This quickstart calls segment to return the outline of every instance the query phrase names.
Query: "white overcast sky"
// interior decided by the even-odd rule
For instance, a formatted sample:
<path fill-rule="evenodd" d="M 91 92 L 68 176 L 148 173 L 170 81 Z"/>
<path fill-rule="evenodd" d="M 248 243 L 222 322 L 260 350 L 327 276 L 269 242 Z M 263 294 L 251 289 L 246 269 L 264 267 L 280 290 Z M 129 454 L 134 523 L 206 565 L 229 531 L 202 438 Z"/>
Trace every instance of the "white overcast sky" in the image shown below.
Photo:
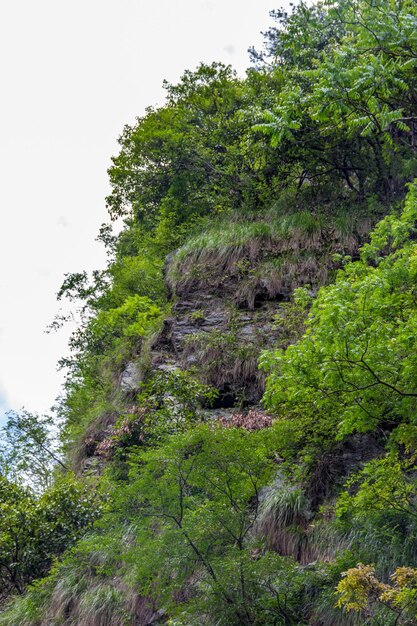
<path fill-rule="evenodd" d="M 45 335 L 45 330 L 59 308 L 55 296 L 65 273 L 102 267 L 105 261 L 102 246 L 94 241 L 101 223 L 107 220 L 104 199 L 108 192 L 107 172 L 111 156 L 117 153 L 117 139 L 124 125 L 143 113 L 146 106 L 163 103 L 162 79 L 175 83 L 185 69 L 193 69 L 201 62 L 223 61 L 232 64 L 242 76 L 248 64 L 247 47 L 263 43 L 260 33 L 270 25 L 269 11 L 274 8 L 273 0 L 81 0 L 0 0 L 0 238 L 0 410 L 26 408 L 32 411 L 48 411 L 59 393 L 62 377 L 56 368 L 57 360 L 66 353 L 67 332 Z"/>

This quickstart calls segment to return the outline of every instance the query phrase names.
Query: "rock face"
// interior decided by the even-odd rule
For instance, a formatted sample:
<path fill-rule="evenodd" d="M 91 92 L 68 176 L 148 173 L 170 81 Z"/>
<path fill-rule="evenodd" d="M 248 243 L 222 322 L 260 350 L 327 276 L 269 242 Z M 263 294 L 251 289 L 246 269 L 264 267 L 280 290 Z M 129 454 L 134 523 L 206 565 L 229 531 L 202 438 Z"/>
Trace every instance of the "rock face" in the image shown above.
<path fill-rule="evenodd" d="M 165 320 L 162 332 L 151 352 L 151 369 L 156 370 L 167 370 L 178 368 L 194 371 L 203 382 L 215 386 L 220 393 L 215 407 L 232 407 L 237 402 L 244 405 L 256 404 L 260 399 L 263 392 L 264 377 L 258 368 L 258 361 L 261 350 L 271 347 L 277 340 L 280 334 L 274 319 L 286 294 L 278 294 L 272 298 L 258 298 L 253 307 L 236 305 L 236 294 L 240 286 L 239 277 L 228 277 L 227 296 L 224 289 L 225 276 L 221 275 L 216 283 L 212 275 L 206 284 L 201 284 L 201 279 L 197 288 L 182 291 L 173 295 L 172 315 Z M 167 260 L 168 268 L 172 259 Z"/>
<path fill-rule="evenodd" d="M 282 325 L 283 308 L 282 303 L 289 300 L 295 287 L 309 285 L 313 289 L 328 282 L 335 267 L 334 252 L 355 255 L 363 236 L 358 228 L 350 237 L 337 234 L 331 224 L 318 228 L 296 226 L 296 222 L 283 230 L 267 220 L 235 222 L 223 237 L 206 240 L 204 233 L 191 239 L 179 250 L 168 255 L 165 261 L 163 273 L 172 305 L 171 315 L 165 320 L 162 332 L 150 350 L 150 371 L 181 369 L 193 372 L 203 382 L 213 386 L 219 391 L 218 406 L 225 408 L 259 403 L 264 387 L 264 376 L 258 366 L 260 352 L 273 346 L 288 346 L 289 338 Z M 127 369 L 123 375 L 124 388 L 135 384 L 135 373 Z M 290 339 L 296 339 L 297 331 Z"/>
<path fill-rule="evenodd" d="M 122 373 L 120 377 L 120 386 L 123 391 L 127 392 L 138 391 L 140 387 L 143 377 L 140 368 L 134 361 L 130 361 Z"/>

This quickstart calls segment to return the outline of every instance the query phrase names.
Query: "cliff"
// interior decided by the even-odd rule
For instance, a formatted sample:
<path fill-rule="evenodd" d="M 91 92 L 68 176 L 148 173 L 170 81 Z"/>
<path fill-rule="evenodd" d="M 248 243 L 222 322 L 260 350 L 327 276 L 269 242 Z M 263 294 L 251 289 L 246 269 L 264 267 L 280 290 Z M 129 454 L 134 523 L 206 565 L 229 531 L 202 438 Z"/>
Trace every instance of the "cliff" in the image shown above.
<path fill-rule="evenodd" d="M 359 1 L 295 5 L 291 13 L 273 12 L 264 52 L 252 51 L 253 64 L 244 80 L 219 62 L 185 72 L 177 85 L 166 84 L 166 102 L 124 129 L 109 173 L 111 189 L 107 202 L 111 219 L 125 220 L 117 236 L 107 224 L 99 231 L 110 257 L 105 270 L 67 275 L 58 295 L 78 305 L 80 325 L 71 338 L 65 387 L 54 417 L 62 428 L 61 462 L 47 473 L 53 487 L 38 494 L 3 476 L 0 497 L 0 577 L 10 601 L 0 615 L 1 626 L 114 626 L 158 624 L 220 626 L 410 626 L 417 621 L 416 492 L 417 338 L 417 189 L 413 179 L 416 171 L 417 9 L 412 2 Z M 21 436 L 10 460 L 18 459 L 25 442 Z M 41 482 L 37 464 L 24 466 Z M 47 431 L 28 421 L 36 436 Z"/>

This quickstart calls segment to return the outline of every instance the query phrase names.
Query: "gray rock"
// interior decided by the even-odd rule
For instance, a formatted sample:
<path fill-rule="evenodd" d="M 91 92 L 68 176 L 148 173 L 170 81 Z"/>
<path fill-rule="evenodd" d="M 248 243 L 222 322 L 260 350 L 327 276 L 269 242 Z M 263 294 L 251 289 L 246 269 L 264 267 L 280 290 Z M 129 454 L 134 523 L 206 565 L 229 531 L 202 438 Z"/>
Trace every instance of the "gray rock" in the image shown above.
<path fill-rule="evenodd" d="M 253 325 L 249 325 L 242 327 L 239 331 L 239 335 L 246 338 L 253 338 L 255 334 L 256 330 Z"/>
<path fill-rule="evenodd" d="M 219 420 L 221 419 L 230 420 L 236 411 L 235 409 L 219 408 L 217 409 L 205 409 L 203 415 L 208 420 Z"/>
<path fill-rule="evenodd" d="M 209 274 L 206 280 L 197 281 L 191 289 L 186 288 L 183 293 L 177 292 L 173 302 L 171 316 L 164 321 L 163 329 L 151 350 L 151 371 L 159 370 L 171 371 L 176 368 L 194 370 L 203 382 L 214 385 L 219 390 L 219 396 L 214 405 L 224 410 L 233 407 L 238 398 L 247 405 L 258 402 L 263 392 L 263 384 L 262 375 L 252 366 L 257 349 L 262 350 L 274 344 L 277 336 L 277 331 L 274 325 L 274 317 L 279 309 L 281 297 L 266 300 L 258 303 L 255 309 L 245 306 L 235 307 L 236 295 L 240 288 L 241 277 L 237 275 L 215 276 Z M 232 339 L 218 348 L 219 366 L 216 366 L 216 356 L 211 349 L 205 351 L 205 336 L 209 337 L 214 331 Z M 249 366 L 245 369 L 239 349 L 246 346 L 251 349 Z M 202 341 L 190 341 L 193 335 L 200 337 Z M 167 266 L 171 262 L 173 257 L 168 257 Z"/>
<path fill-rule="evenodd" d="M 178 366 L 176 364 L 172 363 L 163 363 L 155 367 L 158 371 L 163 371 L 169 373 L 173 372 L 177 370 L 178 370 Z"/>
<path fill-rule="evenodd" d="M 142 375 L 140 369 L 136 363 L 132 361 L 133 362 L 129 362 L 125 369 L 122 373 L 120 377 L 120 386 L 123 391 L 129 392 L 134 391 L 138 391 L 140 387 L 142 380 Z"/>
<path fill-rule="evenodd" d="M 100 476 L 104 469 L 104 460 L 97 456 L 92 456 L 84 460 L 82 470 L 82 474 L 86 475 L 95 476 Z"/>

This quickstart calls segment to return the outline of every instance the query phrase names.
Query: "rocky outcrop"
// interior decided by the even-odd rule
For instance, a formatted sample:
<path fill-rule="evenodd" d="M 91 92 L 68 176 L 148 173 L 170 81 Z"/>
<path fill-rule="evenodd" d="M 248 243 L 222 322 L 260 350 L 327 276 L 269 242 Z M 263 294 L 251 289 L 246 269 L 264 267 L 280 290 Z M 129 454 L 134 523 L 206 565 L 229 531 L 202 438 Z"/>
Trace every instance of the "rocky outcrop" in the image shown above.
<path fill-rule="evenodd" d="M 271 347 L 276 341 L 279 334 L 274 319 L 279 309 L 283 295 L 260 302 L 256 308 L 237 307 L 234 302 L 232 289 L 228 298 L 218 296 L 216 285 L 211 284 L 204 289 L 197 290 L 192 294 L 177 295 L 173 304 L 171 316 L 165 320 L 163 329 L 151 352 L 151 369 L 156 370 L 164 370 L 178 368 L 194 371 L 203 382 L 214 386 L 220 391 L 216 406 L 231 407 L 237 402 L 244 404 L 255 404 L 259 401 L 263 391 L 263 376 L 258 367 L 258 361 L 261 350 Z M 234 286 L 238 286 L 238 280 Z"/>
<path fill-rule="evenodd" d="M 336 266 L 333 256 L 334 252 L 355 254 L 363 237 L 359 231 L 347 239 L 340 240 L 331 233 L 331 225 L 321 230 L 299 232 L 295 230 L 285 237 L 281 234 L 273 233 L 272 225 L 266 222 L 258 224 L 254 236 L 252 223 L 242 225 L 252 233 L 243 245 L 227 241 L 230 233 L 218 247 L 204 247 L 204 241 L 192 240 L 180 250 L 167 255 L 163 272 L 172 309 L 155 339 L 141 342 L 140 352 L 129 361 L 120 374 L 113 404 L 116 410 L 112 418 L 103 425 L 100 418 L 92 424 L 93 432 L 88 433 L 83 451 L 84 458 L 100 455 L 106 441 L 110 440 L 118 417 L 126 412 L 126 405 L 136 405 L 136 398 L 149 374 L 160 372 L 172 373 L 178 370 L 187 371 L 200 381 L 217 389 L 217 398 L 210 406 L 211 417 L 219 419 L 232 419 L 235 411 L 258 406 L 264 391 L 264 374 L 259 368 L 259 357 L 262 351 L 278 346 L 284 347 L 296 339 L 300 329 L 297 325 L 282 323 L 288 314 L 285 304 L 290 300 L 294 288 L 309 284 L 313 293 L 321 285 L 327 282 Z"/>
<path fill-rule="evenodd" d="M 194 371 L 199 379 L 219 390 L 218 406 L 227 407 L 257 404 L 262 396 L 265 378 L 258 367 L 260 352 L 273 346 L 284 346 L 296 338 L 297 331 L 290 338 L 283 329 L 279 319 L 283 302 L 288 301 L 296 287 L 310 285 L 312 290 L 328 282 L 337 266 L 334 253 L 356 255 L 366 228 L 358 223 L 348 236 L 338 231 L 331 223 L 316 223 L 311 215 L 302 213 L 278 220 L 240 221 L 225 225 L 225 232 L 203 233 L 191 239 L 178 251 L 167 256 L 164 269 L 165 282 L 173 303 L 171 315 L 166 320 L 161 334 L 151 351 L 151 370 L 179 368 Z"/>
<path fill-rule="evenodd" d="M 139 390 L 141 383 L 143 379 L 143 375 L 141 370 L 139 366 L 134 361 L 130 361 L 127 365 L 121 374 L 120 379 L 120 388 L 125 392 L 134 392 Z"/>

